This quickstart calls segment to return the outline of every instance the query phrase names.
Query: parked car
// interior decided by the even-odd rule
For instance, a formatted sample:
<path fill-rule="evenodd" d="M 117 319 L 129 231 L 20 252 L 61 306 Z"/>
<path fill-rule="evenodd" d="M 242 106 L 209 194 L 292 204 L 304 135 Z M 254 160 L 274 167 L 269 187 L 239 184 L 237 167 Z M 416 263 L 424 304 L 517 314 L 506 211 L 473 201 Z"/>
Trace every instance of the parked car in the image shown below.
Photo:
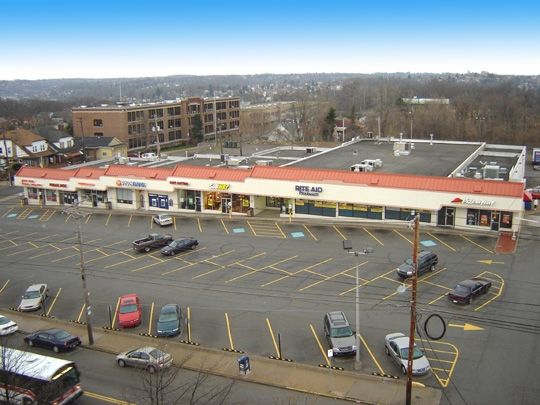
<path fill-rule="evenodd" d="M 171 355 L 153 347 L 143 347 L 119 354 L 116 358 L 117 363 L 120 367 L 131 366 L 145 369 L 151 373 L 170 367 L 172 364 L 172 357 Z"/>
<path fill-rule="evenodd" d="M 2 315 L 0 315 L 0 336 L 6 336 L 15 333 L 18 329 L 18 327 L 17 323 Z"/>
<path fill-rule="evenodd" d="M 534 201 L 535 200 L 539 200 L 540 198 L 540 186 L 539 186 L 525 190 L 528 191 L 530 193 Z"/>
<path fill-rule="evenodd" d="M 326 313 L 323 319 L 323 323 L 324 333 L 330 348 L 333 350 L 333 355 L 336 356 L 355 355 L 357 350 L 355 333 L 351 328 L 349 323 L 345 315 L 342 311 L 334 311 Z"/>
<path fill-rule="evenodd" d="M 385 351 L 396 363 L 400 368 L 403 374 L 407 374 L 407 370 L 409 349 L 409 338 L 402 333 L 393 333 L 385 336 Z M 423 352 L 415 344 L 413 354 L 412 375 L 421 375 L 427 373 L 431 368 L 429 362 Z"/>
<path fill-rule="evenodd" d="M 457 285 L 453 290 L 448 293 L 448 298 L 454 303 L 469 304 L 473 302 L 473 299 L 482 294 L 487 293 L 492 284 L 489 280 L 487 280 L 480 278 L 472 278 L 474 279 L 465 280 L 457 284 Z"/>
<path fill-rule="evenodd" d="M 124 295 L 120 298 L 120 302 L 118 310 L 118 321 L 120 326 L 124 328 L 135 327 L 140 325 L 142 320 L 142 306 L 139 298 L 137 294 L 128 294 Z"/>
<path fill-rule="evenodd" d="M 436 254 L 430 251 L 420 251 L 417 256 L 418 269 L 417 276 L 419 276 L 429 271 L 434 271 L 435 267 L 438 263 L 438 258 Z M 397 274 L 401 279 L 405 279 L 413 276 L 414 268 L 413 258 L 408 258 L 405 262 L 400 265 L 396 270 Z"/>
<path fill-rule="evenodd" d="M 171 255 L 171 256 L 188 249 L 194 249 L 198 246 L 199 242 L 195 239 L 178 239 L 171 242 L 165 247 L 160 250 L 163 255 Z"/>
<path fill-rule="evenodd" d="M 62 329 L 55 328 L 46 330 L 37 331 L 25 337 L 24 340 L 29 346 L 36 346 L 51 349 L 56 353 L 73 349 L 82 344 L 79 337 L 73 335 Z"/>
<path fill-rule="evenodd" d="M 159 214 L 154 216 L 153 217 L 153 221 L 157 224 L 161 226 L 165 226 L 172 225 L 173 223 L 173 218 L 171 215 L 165 214 Z"/>
<path fill-rule="evenodd" d="M 182 312 L 180 306 L 177 304 L 166 304 L 161 308 L 157 323 L 156 332 L 157 330 L 157 336 L 176 336 L 182 332 Z"/>
<path fill-rule="evenodd" d="M 24 295 L 23 296 L 18 308 L 21 311 L 32 311 L 37 310 L 41 308 L 45 300 L 48 295 L 48 288 L 47 284 L 35 284 L 28 287 Z"/>
<path fill-rule="evenodd" d="M 147 237 L 133 241 L 132 244 L 134 250 L 140 252 L 148 252 L 153 249 L 157 248 L 161 248 L 169 244 L 173 240 L 172 235 L 168 234 L 164 235 L 156 234 L 149 234 Z"/>

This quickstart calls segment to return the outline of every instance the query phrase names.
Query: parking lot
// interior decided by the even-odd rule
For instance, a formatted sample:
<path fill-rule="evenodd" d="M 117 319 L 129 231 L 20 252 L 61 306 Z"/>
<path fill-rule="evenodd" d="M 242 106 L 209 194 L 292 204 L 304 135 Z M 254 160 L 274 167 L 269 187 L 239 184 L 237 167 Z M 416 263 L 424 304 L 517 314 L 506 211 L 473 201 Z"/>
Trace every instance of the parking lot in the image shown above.
<path fill-rule="evenodd" d="M 117 327 L 116 311 L 120 295 L 133 292 L 140 295 L 143 305 L 143 324 L 125 333 L 155 334 L 156 315 L 163 304 L 178 302 L 184 310 L 185 328 L 179 339 L 192 341 L 205 346 L 291 359 L 298 362 L 354 369 L 354 358 L 329 359 L 326 354 L 327 344 L 322 329 L 322 316 L 329 310 L 345 310 L 350 322 L 354 322 L 356 267 L 359 271 L 358 287 L 361 307 L 359 333 L 361 341 L 362 371 L 400 376 L 401 372 L 384 354 L 384 334 L 397 331 L 408 333 L 408 308 L 410 296 L 410 283 L 397 278 L 395 268 L 412 253 L 413 232 L 405 228 L 382 228 L 369 225 L 313 224 L 252 218 L 218 217 L 175 217 L 173 226 L 160 228 L 147 216 L 100 213 L 91 213 L 81 220 L 85 269 L 88 275 L 93 327 Z M 31 283 L 44 282 L 49 285 L 50 295 L 43 311 L 44 315 L 81 322 L 85 319 L 79 269 L 80 255 L 76 232 L 77 220 L 54 209 L 9 206 L 0 215 L 3 232 L 0 236 L 0 253 L 4 270 L 0 278 L 0 308 L 15 308 L 25 288 Z M 460 325 L 464 316 L 473 316 L 471 323 L 481 325 L 484 313 L 491 317 L 501 309 L 508 284 L 506 278 L 512 264 L 509 256 L 495 256 L 496 237 L 450 232 L 425 227 L 420 230 L 421 248 L 436 252 L 440 259 L 436 270 L 420 277 L 418 284 L 418 305 L 420 314 L 441 313 L 449 323 Z M 464 355 L 470 359 L 469 350 L 488 337 L 482 325 L 475 330 L 449 326 L 446 336 L 438 341 L 430 341 L 422 332 L 417 344 L 422 347 L 432 366 L 432 373 L 418 379 L 424 384 L 447 388 L 460 373 L 465 377 L 470 371 L 460 365 Z M 190 237 L 200 240 L 198 248 L 173 256 L 162 256 L 158 250 L 139 254 L 132 249 L 131 242 L 150 233 L 171 233 L 175 238 Z M 481 277 L 492 281 L 491 291 L 469 305 L 456 307 L 445 296 L 462 279 Z M 352 240 L 354 249 L 373 248 L 373 253 L 354 257 L 342 249 L 344 239 Z M 471 336 L 479 340 L 471 344 Z"/>

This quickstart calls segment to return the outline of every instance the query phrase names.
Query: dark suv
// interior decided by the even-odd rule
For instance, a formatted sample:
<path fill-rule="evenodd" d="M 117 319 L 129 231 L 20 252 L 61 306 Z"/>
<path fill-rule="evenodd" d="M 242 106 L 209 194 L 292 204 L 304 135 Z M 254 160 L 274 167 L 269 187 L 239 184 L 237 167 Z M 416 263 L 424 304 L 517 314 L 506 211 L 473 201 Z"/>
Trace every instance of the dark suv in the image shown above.
<path fill-rule="evenodd" d="M 438 263 L 438 258 L 436 254 L 430 251 L 422 251 L 418 253 L 417 259 L 418 265 L 418 270 L 417 275 L 419 276 L 429 271 L 433 271 Z M 412 277 L 414 268 L 413 262 L 412 258 L 409 258 L 397 268 L 397 275 L 402 279 Z"/>
<path fill-rule="evenodd" d="M 327 313 L 324 317 L 324 333 L 330 347 L 333 351 L 334 356 L 352 355 L 356 354 L 357 349 L 356 344 L 355 332 L 351 328 L 347 319 L 342 311 L 335 311 Z"/>

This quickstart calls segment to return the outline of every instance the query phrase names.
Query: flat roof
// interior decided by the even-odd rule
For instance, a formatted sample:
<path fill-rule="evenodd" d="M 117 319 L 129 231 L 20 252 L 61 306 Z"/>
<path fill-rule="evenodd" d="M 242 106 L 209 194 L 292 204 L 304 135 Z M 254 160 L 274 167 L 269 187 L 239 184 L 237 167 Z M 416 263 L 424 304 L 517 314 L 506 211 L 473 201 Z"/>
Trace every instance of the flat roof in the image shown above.
<path fill-rule="evenodd" d="M 289 166 L 350 170 L 351 166 L 360 163 L 366 159 L 381 159 L 383 163 L 382 167 L 374 170 L 378 172 L 438 176 L 445 177 L 449 175 L 464 161 L 480 147 L 481 143 L 435 143 L 412 141 L 413 145 L 409 155 L 394 156 L 394 145 L 399 139 L 392 140 L 360 140 L 341 147 L 335 148 L 323 153 L 316 152 L 308 158 L 291 164 Z M 404 139 L 404 143 L 411 141 Z"/>

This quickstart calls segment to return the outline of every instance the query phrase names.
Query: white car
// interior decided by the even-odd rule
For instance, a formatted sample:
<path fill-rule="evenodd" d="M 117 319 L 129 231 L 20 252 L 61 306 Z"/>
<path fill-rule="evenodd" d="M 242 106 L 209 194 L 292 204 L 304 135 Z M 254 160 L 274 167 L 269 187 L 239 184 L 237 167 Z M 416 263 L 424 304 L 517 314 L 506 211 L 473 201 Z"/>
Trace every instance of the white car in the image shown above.
<path fill-rule="evenodd" d="M 28 287 L 25 293 L 22 297 L 22 299 L 18 308 L 21 311 L 32 311 L 37 310 L 41 308 L 45 300 L 48 295 L 48 288 L 47 284 L 35 284 Z"/>
<path fill-rule="evenodd" d="M 409 338 L 402 333 L 392 333 L 385 336 L 385 351 L 400 367 L 403 374 L 407 374 L 407 368 L 409 348 Z M 431 368 L 429 362 L 422 351 L 414 344 L 412 375 L 421 375 L 427 373 Z"/>
<path fill-rule="evenodd" d="M 2 315 L 0 315 L 0 336 L 7 336 L 7 335 L 15 333 L 18 329 L 18 325 L 13 321 L 6 317 Z"/>
<path fill-rule="evenodd" d="M 173 225 L 173 217 L 167 214 L 160 214 L 158 215 L 153 216 L 153 221 L 157 224 L 161 226 Z"/>

